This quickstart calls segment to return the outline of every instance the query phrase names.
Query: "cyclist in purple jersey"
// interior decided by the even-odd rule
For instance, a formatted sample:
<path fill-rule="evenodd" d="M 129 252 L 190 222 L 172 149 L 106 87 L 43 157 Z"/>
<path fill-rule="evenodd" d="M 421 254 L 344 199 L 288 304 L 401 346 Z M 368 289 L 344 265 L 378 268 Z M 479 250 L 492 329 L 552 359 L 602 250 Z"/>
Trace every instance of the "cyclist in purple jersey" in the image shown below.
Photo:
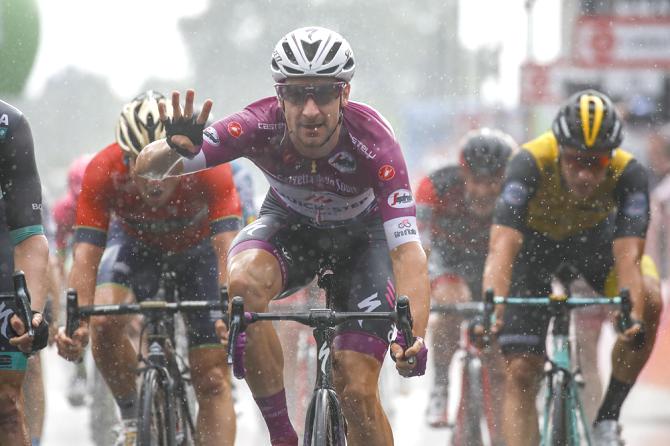
<path fill-rule="evenodd" d="M 176 91 L 172 96 L 173 118 L 167 122 L 168 140 L 156 142 L 143 151 L 136 166 L 147 176 L 177 175 L 203 169 L 244 156 L 251 160 L 264 172 L 271 186 L 258 220 L 244 229 L 233 243 L 228 261 L 230 294 L 243 296 L 248 311 L 266 311 L 271 300 L 287 289 L 308 283 L 322 264 L 327 263 L 336 273 L 335 309 L 342 310 L 387 311 L 394 307 L 395 294 L 407 294 L 411 300 L 416 342 L 409 347 L 401 336 L 392 339 L 393 326 L 379 322 L 345 324 L 338 329 L 333 358 L 335 382 L 348 423 L 348 443 L 352 445 L 392 445 L 392 431 L 379 401 L 377 384 L 381 365 L 389 344 L 399 372 L 407 377 L 425 373 L 427 350 L 423 342 L 429 309 L 429 285 L 425 253 L 421 247 L 416 224 L 415 207 L 404 159 L 390 125 L 372 107 L 349 100 L 350 83 L 355 67 L 353 53 L 347 41 L 337 33 L 320 27 L 296 29 L 280 40 L 273 53 L 272 66 L 277 96 L 261 100 L 203 130 L 212 102 L 206 101 L 198 117 L 193 116 L 194 91 L 188 91 L 183 111 Z M 257 323 L 247 328 L 246 378 L 267 425 L 273 445 L 298 445 L 298 438 L 288 418 L 282 375 L 283 359 L 279 338 L 270 323 Z M 216 327 L 224 340 L 227 332 L 221 320 Z M 416 357 L 416 364 L 410 364 L 409 357 Z M 162 119 L 169 119 L 163 108 Z"/>

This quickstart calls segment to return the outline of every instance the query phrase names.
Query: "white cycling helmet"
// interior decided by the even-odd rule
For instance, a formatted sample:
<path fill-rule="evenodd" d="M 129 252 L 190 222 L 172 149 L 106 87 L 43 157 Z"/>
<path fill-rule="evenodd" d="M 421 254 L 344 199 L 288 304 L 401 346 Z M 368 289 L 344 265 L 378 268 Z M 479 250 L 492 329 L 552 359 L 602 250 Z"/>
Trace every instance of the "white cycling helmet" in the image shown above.
<path fill-rule="evenodd" d="M 143 148 L 150 143 L 158 139 L 165 137 L 165 127 L 160 120 L 159 115 L 158 102 L 165 101 L 165 97 L 160 93 L 152 90 L 148 90 L 134 98 L 133 100 L 124 106 L 119 118 L 116 130 L 116 138 L 117 142 L 122 149 L 133 157 L 138 155 Z"/>
<path fill-rule="evenodd" d="M 351 80 L 354 74 L 355 66 L 353 51 L 347 41 L 338 33 L 322 27 L 307 27 L 294 30 L 285 35 L 276 45 L 272 55 L 271 68 L 274 82 L 283 82 L 288 78 L 312 76 L 321 77 L 330 77 L 347 82 Z"/>

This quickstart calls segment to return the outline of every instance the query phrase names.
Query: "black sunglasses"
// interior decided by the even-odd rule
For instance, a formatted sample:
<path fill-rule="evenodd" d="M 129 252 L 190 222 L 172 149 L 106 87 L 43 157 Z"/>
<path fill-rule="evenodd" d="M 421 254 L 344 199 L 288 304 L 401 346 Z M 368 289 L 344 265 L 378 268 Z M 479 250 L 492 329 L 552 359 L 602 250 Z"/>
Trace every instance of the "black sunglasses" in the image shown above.
<path fill-rule="evenodd" d="M 295 105 L 304 105 L 308 96 L 312 97 L 317 106 L 322 106 L 326 105 L 341 96 L 345 84 L 344 82 L 334 82 L 336 83 L 313 84 L 302 85 L 294 84 L 275 84 L 277 95 L 280 99 L 287 101 Z"/>

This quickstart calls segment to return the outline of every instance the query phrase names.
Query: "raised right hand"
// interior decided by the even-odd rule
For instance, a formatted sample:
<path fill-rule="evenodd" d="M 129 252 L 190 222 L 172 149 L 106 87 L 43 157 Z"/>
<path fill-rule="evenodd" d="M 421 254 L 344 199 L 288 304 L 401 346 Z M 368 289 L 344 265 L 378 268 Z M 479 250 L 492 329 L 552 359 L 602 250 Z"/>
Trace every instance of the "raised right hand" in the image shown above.
<path fill-rule="evenodd" d="M 77 362 L 82 358 L 85 349 L 89 341 L 89 330 L 88 323 L 82 322 L 79 328 L 77 328 L 71 338 L 66 335 L 64 327 L 60 327 L 56 336 L 56 342 L 59 355 L 69 361 Z"/>
<path fill-rule="evenodd" d="M 209 116 L 213 103 L 209 98 L 205 101 L 197 118 L 193 116 L 193 108 L 195 93 L 191 88 L 186 91 L 184 108 L 182 109 L 180 103 L 180 93 L 173 90 L 171 99 L 172 111 L 172 117 L 169 117 L 166 110 L 166 104 L 162 102 L 159 103 L 159 109 L 160 119 L 164 124 L 166 128 L 166 139 L 169 145 L 181 155 L 190 158 L 197 154 L 202 143 L 202 132 Z"/>

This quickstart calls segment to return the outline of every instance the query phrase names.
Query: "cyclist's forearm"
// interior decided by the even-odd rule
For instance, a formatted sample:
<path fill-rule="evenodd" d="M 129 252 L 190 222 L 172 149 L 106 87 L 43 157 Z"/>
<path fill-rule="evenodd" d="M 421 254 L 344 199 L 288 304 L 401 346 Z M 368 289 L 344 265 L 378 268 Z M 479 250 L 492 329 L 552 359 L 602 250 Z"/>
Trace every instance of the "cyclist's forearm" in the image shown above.
<path fill-rule="evenodd" d="M 43 312 L 46 300 L 47 282 L 48 244 L 44 235 L 33 235 L 19 243 L 14 249 L 14 257 L 15 269 L 23 271 L 25 273 L 28 289 L 32 299 L 31 306 L 33 310 Z"/>
<path fill-rule="evenodd" d="M 75 245 L 73 264 L 69 275 L 68 288 L 73 288 L 77 291 L 79 305 L 89 305 L 93 304 L 96 284 L 97 271 L 104 249 L 88 243 L 82 242 Z"/>
<path fill-rule="evenodd" d="M 644 247 L 644 239 L 633 237 L 615 239 L 613 245 L 613 252 L 615 260 L 615 268 L 617 275 L 617 282 L 619 289 L 627 288 L 630 292 L 633 309 L 633 312 L 640 313 L 635 316 L 640 318 L 642 314 L 642 310 L 644 306 L 643 285 L 643 280 L 640 265 Z"/>
<path fill-rule="evenodd" d="M 485 265 L 483 277 L 483 292 L 491 287 L 496 295 L 507 296 L 509 292 L 513 267 L 516 258 L 521 248 L 523 241 L 523 235 L 517 230 L 501 225 L 493 225 L 491 229 L 491 234 L 488 254 Z"/>
<path fill-rule="evenodd" d="M 406 295 L 410 298 L 410 307 L 414 322 L 413 331 L 416 336 L 425 337 L 426 330 L 430 308 L 430 287 L 427 268 L 427 263 L 426 256 L 421 246 L 415 242 L 411 242 L 403 244 L 391 251 L 391 255 L 397 296 Z"/>

